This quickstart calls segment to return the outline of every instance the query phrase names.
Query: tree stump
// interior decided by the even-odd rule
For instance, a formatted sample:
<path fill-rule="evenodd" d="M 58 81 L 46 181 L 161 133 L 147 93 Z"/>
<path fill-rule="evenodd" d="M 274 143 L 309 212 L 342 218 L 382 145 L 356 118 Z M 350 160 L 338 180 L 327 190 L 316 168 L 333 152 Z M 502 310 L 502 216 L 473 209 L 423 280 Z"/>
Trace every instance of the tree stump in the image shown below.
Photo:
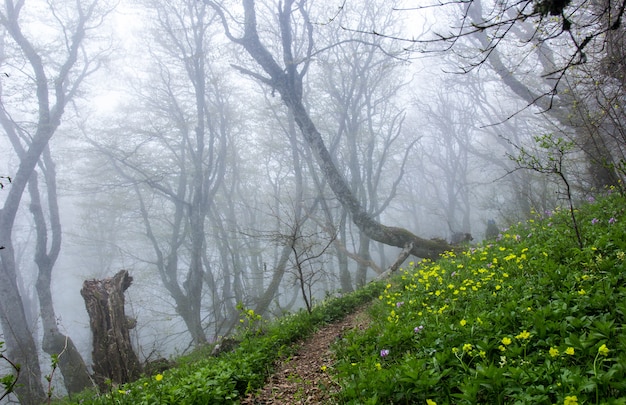
<path fill-rule="evenodd" d="M 138 358 L 132 347 L 129 330 L 136 325 L 125 316 L 124 302 L 124 293 L 132 283 L 132 279 L 127 270 L 121 270 L 114 277 L 101 280 L 85 280 L 81 291 L 90 319 L 90 326 L 93 336 L 93 352 L 92 350 L 94 378 L 100 389 L 107 389 L 107 384 L 114 383 L 120 384 L 132 381 L 138 378 L 141 373 L 141 366 Z"/>

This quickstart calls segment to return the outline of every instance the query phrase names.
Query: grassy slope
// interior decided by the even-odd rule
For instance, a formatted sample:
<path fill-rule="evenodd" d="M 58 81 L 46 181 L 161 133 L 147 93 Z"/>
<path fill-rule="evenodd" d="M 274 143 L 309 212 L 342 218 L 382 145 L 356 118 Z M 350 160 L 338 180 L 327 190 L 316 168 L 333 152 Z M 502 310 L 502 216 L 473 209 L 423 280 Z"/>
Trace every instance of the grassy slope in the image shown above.
<path fill-rule="evenodd" d="M 216 357 L 210 356 L 211 346 L 177 360 L 178 366 L 159 374 L 144 377 L 135 382 L 118 386 L 111 386 L 107 393 L 87 392 L 55 402 L 66 404 L 130 404 L 134 405 L 149 404 L 237 404 L 241 395 L 260 388 L 272 371 L 272 367 L 276 360 L 291 353 L 291 344 L 312 334 L 320 325 L 340 319 L 376 297 L 383 291 L 384 285 L 380 283 L 372 283 L 365 288 L 339 298 L 331 298 L 316 306 L 310 315 L 304 311 L 285 316 L 268 324 L 251 310 L 242 310 L 242 329 L 239 336 L 241 343 L 235 350 Z"/>
<path fill-rule="evenodd" d="M 262 385 L 276 359 L 289 353 L 291 343 L 311 334 L 319 324 L 338 319 L 374 297 L 380 297 L 372 309 L 372 328 L 347 334 L 335 347 L 338 361 L 326 371 L 344 387 L 337 402 L 360 404 L 402 403 L 419 404 L 588 404 L 603 403 L 626 404 L 626 333 L 623 328 L 626 309 L 624 214 L 626 200 L 615 194 L 584 206 L 576 213 L 584 240 L 584 248 L 579 250 L 567 211 L 536 215 L 535 221 L 506 230 L 500 241 L 457 254 L 448 254 L 436 263 L 424 262 L 395 277 L 388 285 L 372 284 L 355 294 L 327 301 L 314 310 L 313 317 L 301 312 L 262 326 L 263 334 L 258 333 L 260 322 L 253 312 L 242 312 L 247 331 L 240 348 L 217 358 L 199 352 L 179 361 L 179 367 L 115 388 L 104 394 L 87 393 L 63 403 L 122 404 L 205 404 L 238 403 L 239 396 Z"/>
<path fill-rule="evenodd" d="M 615 194 L 584 205 L 576 214 L 584 244 L 582 250 L 578 247 L 569 212 L 541 213 L 529 224 L 521 224 L 504 232 L 500 241 L 474 248 L 461 254 L 448 254 L 441 261 L 420 263 L 389 284 L 372 310 L 374 322 L 369 330 L 348 335 L 336 349 L 339 359 L 333 371 L 344 387 L 339 399 L 341 403 L 377 404 L 388 403 L 427 404 L 622 404 L 626 403 L 626 332 L 624 328 L 626 312 L 626 276 L 625 199 Z"/>

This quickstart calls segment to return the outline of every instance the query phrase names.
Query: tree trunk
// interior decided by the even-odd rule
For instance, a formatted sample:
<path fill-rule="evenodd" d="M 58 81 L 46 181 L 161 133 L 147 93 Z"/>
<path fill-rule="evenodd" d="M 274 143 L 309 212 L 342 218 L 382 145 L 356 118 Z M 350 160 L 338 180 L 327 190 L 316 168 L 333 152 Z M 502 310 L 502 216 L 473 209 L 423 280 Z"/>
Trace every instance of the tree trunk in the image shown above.
<path fill-rule="evenodd" d="M 5 246 L 1 253 L 0 268 L 0 322 L 5 335 L 8 356 L 15 362 L 21 364 L 21 370 L 16 391 L 21 404 L 42 404 L 45 398 L 43 388 L 37 348 L 25 316 L 23 303 L 17 288 L 15 255 L 12 242 L 12 233 L 25 188 L 51 138 L 60 124 L 66 105 L 76 93 L 83 79 L 94 70 L 88 55 L 82 52 L 88 21 L 94 17 L 95 4 L 76 3 L 80 10 L 73 21 L 57 19 L 63 30 L 66 53 L 65 58 L 56 57 L 53 64 L 44 65 L 44 58 L 27 38 L 22 31 L 20 13 L 24 8 L 24 2 L 6 1 L 0 13 L 0 24 L 8 35 L 6 39 L 12 39 L 16 46 L 13 50 L 22 54 L 26 61 L 22 67 L 34 86 L 34 94 L 28 95 L 37 106 L 32 120 L 20 114 L 20 125 L 12 121 L 10 111 L 3 97 L 0 116 L 0 122 L 19 158 L 19 166 L 12 180 L 12 185 L 0 210 L 0 246 Z M 23 130 L 25 124 L 29 128 L 36 123 L 35 133 Z M 81 67 L 75 68 L 75 64 L 80 56 Z"/>
<path fill-rule="evenodd" d="M 69 394 L 80 392 L 92 385 L 88 370 L 82 357 L 70 337 L 63 334 L 59 331 L 51 293 L 52 270 L 57 260 L 61 246 L 61 226 L 58 203 L 55 166 L 50 155 L 49 148 L 46 148 L 42 156 L 42 161 L 40 165 L 43 171 L 47 190 L 47 198 L 51 239 L 50 239 L 42 205 L 38 182 L 38 175 L 36 171 L 32 174 L 28 187 L 31 199 L 30 208 L 35 224 L 37 238 L 36 239 L 35 261 L 38 268 L 36 287 L 38 297 L 43 329 L 43 337 L 42 348 L 49 356 L 58 355 L 58 366 L 63 376 L 63 381 L 66 389 Z"/>
<path fill-rule="evenodd" d="M 140 376 L 141 368 L 138 358 L 131 345 L 129 330 L 136 325 L 125 316 L 124 303 L 124 292 L 133 282 L 127 270 L 121 270 L 114 277 L 102 280 L 86 280 L 81 291 L 90 319 L 90 325 L 93 335 L 93 369 L 96 382 L 101 389 L 107 389 L 106 380 L 120 384 L 135 380 Z"/>
<path fill-rule="evenodd" d="M 367 281 L 367 272 L 369 267 L 367 263 L 371 261 L 370 250 L 370 239 L 363 232 L 359 232 L 359 244 L 358 257 L 362 258 L 362 261 L 357 262 L 356 285 L 358 289 L 366 285 Z"/>
<path fill-rule="evenodd" d="M 506 67 L 500 53 L 494 48 L 489 53 L 488 61 L 497 75 L 501 78 L 502 82 L 519 97 L 530 105 L 535 105 L 554 118 L 561 124 L 574 130 L 574 136 L 585 155 L 590 182 L 594 188 L 601 190 L 605 187 L 619 185 L 619 177 L 613 166 L 613 156 L 602 136 L 595 129 L 592 133 L 587 132 L 581 122 L 572 122 L 569 112 L 576 110 L 572 106 L 576 101 L 571 91 L 568 96 L 564 91 L 559 91 L 559 97 L 553 97 L 533 91 L 525 84 L 514 76 L 510 69 Z M 481 1 L 472 1 L 472 7 L 468 8 L 468 16 L 472 24 L 476 23 L 480 25 L 483 20 L 482 5 Z M 544 55 L 541 59 L 544 69 L 546 80 L 554 79 L 554 73 L 559 71 L 552 58 Z M 487 36 L 487 31 L 481 31 L 475 35 L 483 49 L 491 49 L 491 41 Z M 545 43 L 539 43 L 536 47 L 537 51 L 545 52 Z M 611 38 L 609 33 L 609 41 L 610 45 Z"/>
<path fill-rule="evenodd" d="M 7 352 L 3 355 L 22 366 L 15 390 L 21 404 L 26 405 L 38 405 L 44 402 L 45 396 L 41 379 L 41 373 L 39 365 L 38 352 L 32 334 L 28 328 L 21 297 L 19 293 L 14 272 L 15 267 L 13 246 L 10 239 L 6 238 L 1 241 L 5 248 L 0 251 L 0 322 L 4 335 Z"/>
<path fill-rule="evenodd" d="M 291 252 L 290 247 L 285 245 L 282 248 L 280 257 L 272 274 L 272 278 L 270 283 L 261 297 L 259 297 L 255 309 L 258 314 L 262 315 L 266 313 L 272 301 L 276 296 L 279 290 L 280 284 L 283 279 Z"/>
<path fill-rule="evenodd" d="M 423 258 L 437 259 L 441 253 L 451 248 L 445 241 L 423 239 L 402 228 L 386 226 L 378 222 L 362 208 L 334 163 L 321 135 L 309 115 L 302 101 L 302 78 L 306 73 L 310 59 L 306 57 L 300 72 L 292 54 L 291 9 L 294 0 L 284 2 L 279 13 L 280 28 L 284 66 L 279 65 L 267 48 L 261 43 L 257 30 L 256 13 L 254 0 L 243 0 L 244 12 L 244 32 L 241 38 L 234 37 L 226 25 L 226 35 L 233 41 L 241 45 L 266 73 L 270 77 L 265 77 L 255 72 L 242 68 L 237 68 L 242 72 L 252 76 L 270 86 L 281 95 L 282 100 L 291 111 L 298 126 L 305 140 L 311 149 L 324 176 L 336 197 L 351 215 L 352 220 L 359 229 L 373 240 L 389 245 L 403 248 L 412 244 L 411 254 Z M 226 18 L 223 10 L 211 0 L 203 0 L 221 15 L 222 21 L 226 24 Z M 299 8 L 304 18 L 308 19 L 305 9 Z M 311 30 L 310 22 L 305 29 Z"/>

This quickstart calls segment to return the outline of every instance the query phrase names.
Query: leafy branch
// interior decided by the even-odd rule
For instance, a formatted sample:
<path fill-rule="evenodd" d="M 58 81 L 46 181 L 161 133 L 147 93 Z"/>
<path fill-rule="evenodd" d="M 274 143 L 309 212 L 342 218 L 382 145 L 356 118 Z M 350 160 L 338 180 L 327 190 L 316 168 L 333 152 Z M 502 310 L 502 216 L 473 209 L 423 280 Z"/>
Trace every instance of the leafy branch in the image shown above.
<path fill-rule="evenodd" d="M 0 383 L 4 388 L 4 392 L 0 397 L 0 402 L 6 397 L 13 392 L 20 374 L 21 366 L 13 362 L 8 358 L 4 354 L 3 345 L 4 347 L 4 342 L 0 341 L 0 360 L 6 361 L 15 372 L 15 374 L 8 374 L 4 376 L 0 377 Z"/>
<path fill-rule="evenodd" d="M 509 158 L 515 162 L 518 169 L 528 169 L 543 174 L 554 174 L 561 180 L 565 187 L 565 195 L 568 202 L 570 215 L 572 220 L 573 227 L 576 235 L 579 248 L 583 249 L 583 242 L 579 227 L 576 219 L 570 183 L 565 174 L 564 166 L 566 155 L 570 153 L 574 148 L 575 144 L 560 137 L 556 138 L 552 133 L 534 137 L 534 139 L 538 146 L 545 151 L 545 156 L 540 157 L 533 153 L 527 151 L 525 148 L 516 146 L 519 152 L 518 156 L 507 154 Z"/>

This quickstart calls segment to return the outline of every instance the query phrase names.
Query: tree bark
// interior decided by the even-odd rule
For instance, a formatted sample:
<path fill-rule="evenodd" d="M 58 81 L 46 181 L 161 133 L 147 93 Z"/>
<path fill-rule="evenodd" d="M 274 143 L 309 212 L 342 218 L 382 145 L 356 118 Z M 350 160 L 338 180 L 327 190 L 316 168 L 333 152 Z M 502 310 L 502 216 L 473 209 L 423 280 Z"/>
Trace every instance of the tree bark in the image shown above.
<path fill-rule="evenodd" d="M 81 4 L 77 19 L 71 22 L 58 20 L 64 34 L 67 53 L 65 59 L 57 58 L 54 65 L 45 65 L 42 56 L 24 34 L 19 23 L 25 19 L 20 17 L 25 1 L 13 2 L 6 0 L 0 12 L 0 24 L 25 58 L 24 71 L 32 79 L 33 91 L 37 103 L 36 114 L 36 130 L 25 137 L 18 128 L 23 126 L 24 122 L 18 126 L 13 122 L 3 95 L 0 122 L 19 158 L 18 167 L 0 213 L 0 246 L 6 246 L 0 252 L 0 323 L 4 332 L 8 356 L 15 362 L 21 364 L 21 372 L 16 391 L 21 404 L 42 404 L 46 396 L 43 389 L 37 348 L 26 318 L 22 299 L 18 290 L 16 275 L 17 270 L 12 238 L 13 228 L 25 189 L 51 138 L 60 124 L 66 105 L 76 93 L 83 79 L 93 71 L 86 54 L 80 52 L 88 29 L 87 24 L 96 11 L 97 0 L 87 5 Z M 80 68 L 75 69 L 79 54 L 82 62 Z"/>
<path fill-rule="evenodd" d="M 286 0 L 279 11 L 279 16 L 284 66 L 280 65 L 260 40 L 258 33 L 254 0 L 242 0 L 244 8 L 244 34 L 239 39 L 231 34 L 223 10 L 216 4 L 209 0 L 204 1 L 214 8 L 222 18 L 227 36 L 234 42 L 242 46 L 263 70 L 267 76 L 239 67 L 238 70 L 255 78 L 270 86 L 279 93 L 286 106 L 290 109 L 305 140 L 313 152 L 318 164 L 330 187 L 339 201 L 351 215 L 353 221 L 358 228 L 371 239 L 385 244 L 402 248 L 412 245 L 411 254 L 423 258 L 437 259 L 441 253 L 451 247 L 444 241 L 423 239 L 402 228 L 386 226 L 378 222 L 364 210 L 353 194 L 342 175 L 338 170 L 318 130 L 309 115 L 302 101 L 302 80 L 307 70 L 310 58 L 305 58 L 304 66 L 299 70 L 292 53 L 291 16 L 293 0 Z M 305 29 L 312 29 L 310 22 Z M 300 12 L 305 13 L 301 6 Z"/>
<path fill-rule="evenodd" d="M 588 168 L 588 173 L 593 186 L 599 190 L 603 189 L 607 186 L 614 186 L 619 184 L 619 176 L 614 168 L 615 162 L 609 146 L 603 136 L 597 133 L 597 129 L 593 132 L 586 131 L 580 122 L 573 122 L 568 113 L 576 109 L 572 107 L 576 102 L 574 95 L 570 92 L 559 91 L 558 97 L 553 96 L 550 92 L 542 94 L 532 90 L 525 84 L 514 76 L 512 72 L 505 64 L 498 49 L 491 49 L 487 60 L 506 86 L 529 105 L 535 105 L 554 118 L 561 124 L 574 130 L 580 149 L 586 156 Z M 552 85 L 548 80 L 554 80 L 558 68 L 553 59 L 543 54 L 540 59 L 543 66 L 546 83 Z M 468 11 L 468 18 L 472 24 L 480 25 L 484 20 L 482 10 L 482 1 L 474 0 Z M 482 49 L 489 49 L 493 46 L 485 30 L 475 33 Z M 535 49 L 540 52 L 546 52 L 547 45 L 540 41 L 536 44 Z M 608 40 L 610 44 L 611 35 L 609 31 Z M 600 15 L 607 15 L 601 12 Z M 556 91 L 557 87 L 551 90 Z"/>
<path fill-rule="evenodd" d="M 6 357 L 21 365 L 20 375 L 15 390 L 21 404 L 26 405 L 38 405 L 44 402 L 45 396 L 42 383 L 37 348 L 31 332 L 28 327 L 28 323 L 25 315 L 21 297 L 17 287 L 15 275 L 12 271 L 15 267 L 13 246 L 10 240 L 5 239 L 2 245 L 6 248 L 1 250 L 0 275 L 0 319 L 7 350 Z"/>
<path fill-rule="evenodd" d="M 61 227 L 56 189 L 56 177 L 54 164 L 50 156 L 49 150 L 47 147 L 43 155 L 43 165 L 47 188 L 48 209 L 50 217 L 50 228 L 52 236 L 48 252 L 48 233 L 39 191 L 37 172 L 33 172 L 29 184 L 29 193 L 31 197 L 30 210 L 34 219 L 37 238 L 35 256 L 35 261 L 38 267 L 38 274 L 36 286 L 43 329 L 43 338 L 42 349 L 51 356 L 58 355 L 58 365 L 63 377 L 63 382 L 68 393 L 77 393 L 93 385 L 92 384 L 86 365 L 81 355 L 70 337 L 61 333 L 57 325 L 57 318 L 54 308 L 51 289 L 52 271 L 58 257 L 61 245 Z"/>
<path fill-rule="evenodd" d="M 120 384 L 132 381 L 139 377 L 142 370 L 137 356 L 132 347 L 129 330 L 133 328 L 135 323 L 125 316 L 124 303 L 124 292 L 130 287 L 132 280 L 127 270 L 121 270 L 114 277 L 102 280 L 86 280 L 81 290 L 90 319 L 90 326 L 93 336 L 93 366 L 95 381 L 102 390 L 107 388 L 106 380 Z"/>
<path fill-rule="evenodd" d="M 390 276 L 393 272 L 397 271 L 410 254 L 411 250 L 411 246 L 409 245 L 403 249 L 396 260 L 383 272 L 376 277 L 376 280 L 382 280 Z"/>

